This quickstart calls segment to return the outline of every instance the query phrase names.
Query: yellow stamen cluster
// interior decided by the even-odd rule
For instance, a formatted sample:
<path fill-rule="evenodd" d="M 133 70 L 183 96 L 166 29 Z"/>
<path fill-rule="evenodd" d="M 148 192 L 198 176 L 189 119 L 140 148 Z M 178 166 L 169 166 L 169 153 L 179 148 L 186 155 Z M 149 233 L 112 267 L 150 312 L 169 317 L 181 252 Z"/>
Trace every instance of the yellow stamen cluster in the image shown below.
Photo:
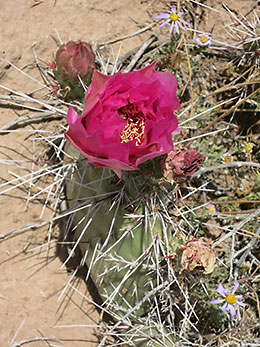
<path fill-rule="evenodd" d="M 136 140 L 136 146 L 139 146 L 141 143 L 143 139 L 145 131 L 145 120 L 143 119 L 141 119 L 134 121 L 132 119 L 128 119 L 127 125 L 124 128 L 121 134 L 120 138 L 120 142 L 122 143 L 126 143 L 133 140 Z"/>
<path fill-rule="evenodd" d="M 214 206 L 208 206 L 208 210 L 210 215 L 211 215 L 215 214 L 215 210 Z"/>
<path fill-rule="evenodd" d="M 251 153 L 253 148 L 253 145 L 252 145 L 248 143 L 244 145 L 242 145 L 242 147 L 244 151 L 244 152 L 249 153 Z"/>
<path fill-rule="evenodd" d="M 227 295 L 225 300 L 226 300 L 227 303 L 232 305 L 236 303 L 237 299 L 235 295 L 231 294 L 229 295 Z"/>
<path fill-rule="evenodd" d="M 232 161 L 232 157 L 228 154 L 225 154 L 222 159 L 223 159 L 223 162 L 226 163 L 230 163 Z"/>
<path fill-rule="evenodd" d="M 177 14 L 173 12 L 172 14 L 171 12 L 170 19 L 172 22 L 177 22 L 179 18 Z"/>
<path fill-rule="evenodd" d="M 200 36 L 199 39 L 202 44 L 204 44 L 208 42 L 208 37 L 204 35 L 202 36 Z"/>

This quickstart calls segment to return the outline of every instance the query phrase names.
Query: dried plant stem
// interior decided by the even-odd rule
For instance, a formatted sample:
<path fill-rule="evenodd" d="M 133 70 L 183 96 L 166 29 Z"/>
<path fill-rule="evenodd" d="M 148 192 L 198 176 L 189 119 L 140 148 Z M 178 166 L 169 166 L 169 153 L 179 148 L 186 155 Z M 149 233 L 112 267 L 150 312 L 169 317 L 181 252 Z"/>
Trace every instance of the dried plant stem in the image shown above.
<path fill-rule="evenodd" d="M 255 63 L 254 65 L 250 66 L 250 68 L 248 69 L 232 81 L 223 87 L 220 88 L 208 94 L 210 97 L 210 95 L 214 95 L 222 92 L 231 88 L 234 83 L 239 80 L 246 75 L 259 64 Z M 252 84 L 248 82 L 250 81 L 245 81 L 245 82 L 237 84 L 237 86 L 242 86 L 248 84 Z"/>
<path fill-rule="evenodd" d="M 252 200 L 241 198 L 242 199 L 232 200 L 225 200 L 221 201 L 215 200 L 211 200 L 211 203 L 214 204 L 235 204 L 250 203 L 259 204 L 260 202 L 260 200 Z"/>
<path fill-rule="evenodd" d="M 55 120 L 58 118 L 64 118 L 64 116 L 60 115 L 55 115 L 51 110 L 50 112 L 46 112 L 38 113 L 31 115 L 22 116 L 13 120 L 5 125 L 0 129 L 0 135 L 2 131 L 6 133 L 7 130 L 9 130 L 18 125 L 18 124 L 26 121 L 43 119 L 44 121 L 44 118 L 50 120 Z M 49 117 L 53 116 L 52 117 L 52 118 Z"/>
<path fill-rule="evenodd" d="M 198 135 L 202 134 L 210 128 L 216 123 L 227 116 L 244 103 L 249 99 L 255 95 L 260 91 L 260 87 L 253 92 L 251 94 L 240 100 L 228 110 L 220 115 L 219 117 L 211 122 L 203 129 L 198 133 Z M 189 142 L 192 143 L 193 141 L 193 140 Z"/>
<path fill-rule="evenodd" d="M 259 240 L 260 231 L 260 227 L 256 230 L 255 237 L 252 238 L 245 248 L 243 253 L 242 255 L 236 264 L 235 273 L 238 273 L 239 269 L 244 262 L 246 258 L 251 252 L 252 249 Z M 239 251 L 234 254 L 233 259 L 237 258 L 240 253 L 242 253 L 240 249 Z"/>
<path fill-rule="evenodd" d="M 25 226 L 7 232 L 3 234 L 0 234 L 0 240 L 4 240 L 4 239 L 12 237 L 30 230 L 39 228 L 46 225 L 50 224 L 50 221 L 46 221 L 39 223 Z"/>
<path fill-rule="evenodd" d="M 29 99 L 26 97 L 20 97 L 13 95 L 0 95 L 0 101 L 15 101 L 27 103 L 39 104 L 39 102 L 34 100 L 35 99 Z M 52 100 L 47 102 L 49 103 L 47 104 L 52 105 L 57 105 L 61 103 L 61 101 L 59 100 Z M 42 104 L 43 103 L 47 101 L 41 100 Z"/>
<path fill-rule="evenodd" d="M 191 97 L 191 109 L 190 116 L 191 118 L 193 114 L 194 96 L 193 86 L 192 79 L 192 70 L 190 60 L 190 56 L 188 51 L 186 38 L 184 34 L 184 44 L 185 50 L 187 61 L 189 72 L 189 80 L 186 84 L 183 90 L 182 91 L 181 95 L 183 95 L 187 86 L 188 83 L 190 83 Z"/>
<path fill-rule="evenodd" d="M 209 167 L 202 168 L 196 172 L 191 176 L 192 179 L 196 177 L 200 176 L 208 172 L 214 171 L 218 169 L 230 168 L 234 167 L 238 168 L 244 166 L 248 166 L 253 167 L 260 168 L 260 164 L 258 163 L 243 161 L 233 161 L 233 162 L 222 164 L 209 166 Z"/>
<path fill-rule="evenodd" d="M 152 34 L 150 38 L 142 45 L 136 53 L 131 61 L 128 66 L 124 69 L 124 73 L 130 72 L 133 69 L 137 62 L 142 56 L 146 50 L 152 43 L 158 39 L 156 35 L 154 34 Z"/>
<path fill-rule="evenodd" d="M 43 337 L 36 337 L 34 338 L 23 340 L 19 342 L 13 343 L 15 344 L 10 345 L 10 347 L 19 347 L 26 344 L 33 343 L 38 341 L 42 341 L 48 343 L 49 346 L 49 343 L 47 342 L 57 342 L 62 343 L 62 341 L 60 340 L 55 339 L 51 338 Z"/>
<path fill-rule="evenodd" d="M 122 41 L 126 39 L 131 38 L 140 34 L 146 31 L 151 29 L 156 23 L 152 23 L 147 26 L 141 29 L 134 33 L 128 35 L 122 36 L 116 39 L 115 39 L 102 43 L 98 44 L 99 48 L 101 48 L 107 45 L 116 43 L 120 41 Z"/>
<path fill-rule="evenodd" d="M 227 238 L 232 237 L 233 234 L 239 230 L 241 230 L 242 227 L 250 221 L 256 217 L 260 214 L 260 209 L 257 210 L 249 216 L 235 226 L 233 229 L 218 240 L 213 243 L 212 247 L 214 248 L 220 244 L 220 243 L 224 242 Z"/>
<path fill-rule="evenodd" d="M 249 85 L 253 85 L 258 84 L 260 83 L 260 79 L 254 79 L 256 80 L 247 81 L 233 85 L 231 85 L 235 82 L 233 81 L 225 86 L 218 89 L 208 94 L 207 96 L 210 96 L 218 94 L 223 92 L 227 90 L 236 89 L 237 89 L 244 86 Z M 239 76 L 239 80 L 243 75 L 245 74 L 243 74 Z M 248 72 L 247 70 L 246 72 Z"/>

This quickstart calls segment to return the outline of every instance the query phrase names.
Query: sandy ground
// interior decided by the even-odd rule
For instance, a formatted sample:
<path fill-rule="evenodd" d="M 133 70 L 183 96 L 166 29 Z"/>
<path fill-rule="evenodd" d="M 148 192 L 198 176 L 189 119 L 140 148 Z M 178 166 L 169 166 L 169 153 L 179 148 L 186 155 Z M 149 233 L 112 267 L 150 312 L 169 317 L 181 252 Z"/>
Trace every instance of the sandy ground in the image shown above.
<path fill-rule="evenodd" d="M 15 237 L 0 243 L 0 346 L 8 346 L 15 337 L 15 341 L 40 337 L 45 337 L 64 340 L 62 346 L 97 346 L 96 329 L 83 327 L 71 328 L 58 328 L 54 326 L 77 324 L 95 325 L 100 317 L 94 307 L 74 291 L 67 290 L 59 301 L 60 294 L 71 276 L 64 269 L 60 269 L 62 263 L 56 255 L 55 242 L 52 245 L 47 258 L 46 247 L 31 251 L 30 250 L 46 242 L 47 226 L 40 229 L 27 231 Z M 1 34 L 0 47 L 0 83 L 6 87 L 30 93 L 38 88 L 36 84 L 11 67 L 8 61 L 23 69 L 23 71 L 38 78 L 38 72 L 33 63 L 34 59 L 31 47 L 33 43 L 38 56 L 45 61 L 51 61 L 57 48 L 57 32 L 63 41 L 80 39 L 93 42 L 105 42 L 113 38 L 133 33 L 153 20 L 153 16 L 160 7 L 158 1 L 132 0 L 129 7 L 129 0 L 89 0 L 85 1 L 75 0 L 22 0 L 7 0 L 1 2 L 0 21 Z M 46 220 L 52 215 L 47 208 L 41 218 L 42 205 L 35 203 L 26 204 L 25 193 L 17 190 L 0 195 L 0 236 L 9 231 Z M 26 160 L 22 155 L 32 156 L 32 142 L 24 140 L 28 133 L 16 132 L 0 136 L 0 159 Z M 0 167 L 0 177 L 10 180 L 15 178 L 14 174 L 25 174 L 23 170 L 16 165 L 4 163 Z M 122 54 L 141 44 L 148 36 L 148 32 L 123 42 Z M 14 109 L 0 107 L 0 127 L 18 117 Z M 257 1 L 231 0 L 227 3 L 245 13 Z M 80 282 L 74 284 L 84 294 L 89 297 L 85 283 Z M 46 342 L 36 341 L 29 346 L 47 346 Z M 207 19 L 210 27 L 216 16 L 212 13 Z M 222 33 L 221 18 L 218 18 L 219 37 Z M 32 166 L 29 160 L 22 165 Z M 208 1 L 211 5 L 219 1 Z M 167 37 L 167 29 L 162 34 Z M 31 129 L 28 125 L 22 130 Z"/>
<path fill-rule="evenodd" d="M 95 325 L 98 320 L 98 314 L 93 306 L 82 300 L 81 296 L 74 293 L 70 301 L 64 295 L 60 301 L 57 301 L 64 287 L 70 278 L 65 269 L 59 270 L 62 262 L 55 255 L 55 244 L 51 249 L 47 259 L 46 248 L 27 253 L 29 250 L 43 243 L 48 229 L 44 227 L 35 231 L 29 231 L 0 244 L 0 265 L 1 269 L 0 296 L 0 346 L 8 346 L 14 337 L 19 327 L 23 323 L 15 341 L 44 336 L 64 340 L 64 346 L 96 346 L 95 329 L 81 328 L 52 328 L 56 325 L 73 324 Z M 38 88 L 37 84 L 13 69 L 6 61 L 7 60 L 19 67 L 32 76 L 39 78 L 38 72 L 33 65 L 34 58 L 31 47 L 34 43 L 37 54 L 43 61 L 52 61 L 57 48 L 56 42 L 58 33 L 63 41 L 80 39 L 93 42 L 104 42 L 116 37 L 132 33 L 140 29 L 139 25 L 152 22 L 147 12 L 149 5 L 145 2 L 133 0 L 129 9 L 127 0 L 100 1 L 58 0 L 35 1 L 31 0 L 18 1 L 2 1 L 0 14 L 1 40 L 0 83 L 9 88 L 26 92 L 30 92 Z M 41 218 L 42 204 L 31 203 L 27 205 L 20 197 L 26 195 L 19 190 L 7 192 L 4 196 L 0 196 L 0 208 L 1 212 L 0 234 L 28 225 L 47 220 L 52 214 L 47 210 Z M 24 160 L 20 153 L 30 156 L 32 145 L 29 141 L 24 141 L 26 134 L 18 132 L 0 136 L 0 158 Z M 12 165 L 1 165 L 0 176 L 9 180 L 14 178 L 11 173 L 26 174 L 23 170 Z M 0 127 L 17 117 L 14 110 L 0 108 Z M 122 47 L 123 53 L 139 45 L 148 33 L 128 40 Z M 87 292 L 85 284 L 81 283 L 78 288 L 83 294 Z M 45 342 L 38 341 L 30 344 L 32 346 L 46 346 Z"/>

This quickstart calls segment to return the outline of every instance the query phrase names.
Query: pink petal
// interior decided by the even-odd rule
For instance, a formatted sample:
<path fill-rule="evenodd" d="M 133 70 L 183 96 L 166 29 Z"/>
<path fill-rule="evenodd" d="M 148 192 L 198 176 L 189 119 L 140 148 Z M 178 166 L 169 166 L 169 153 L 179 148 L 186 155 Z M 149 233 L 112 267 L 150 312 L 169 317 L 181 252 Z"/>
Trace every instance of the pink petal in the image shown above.
<path fill-rule="evenodd" d="M 72 106 L 70 106 L 68 110 L 67 117 L 67 121 L 69 125 L 73 124 L 77 121 L 78 117 L 78 115 L 76 111 L 74 110 Z"/>
<path fill-rule="evenodd" d="M 99 72 L 95 69 L 93 75 L 92 82 L 88 88 L 84 99 L 85 102 L 84 106 L 83 113 L 86 113 L 90 111 L 92 107 L 96 104 L 99 98 L 99 94 L 102 92 L 104 87 L 108 80 L 109 80 L 114 76 L 110 76 L 104 75 Z"/>

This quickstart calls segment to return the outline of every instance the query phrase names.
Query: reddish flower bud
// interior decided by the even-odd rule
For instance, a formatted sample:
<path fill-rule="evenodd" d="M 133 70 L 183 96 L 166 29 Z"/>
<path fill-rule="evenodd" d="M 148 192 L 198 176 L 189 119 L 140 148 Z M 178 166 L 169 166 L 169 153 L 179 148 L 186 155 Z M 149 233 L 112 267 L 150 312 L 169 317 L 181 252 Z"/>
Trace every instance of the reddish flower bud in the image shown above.
<path fill-rule="evenodd" d="M 176 181 L 181 181 L 186 179 L 194 173 L 198 167 L 205 159 L 205 157 L 193 149 L 182 148 L 180 149 L 174 149 L 170 152 L 165 160 L 162 164 L 164 177 L 166 181 L 170 182 L 172 185 Z"/>
<path fill-rule="evenodd" d="M 56 59 L 57 69 L 61 76 L 62 81 L 69 80 L 74 83 L 78 81 L 78 74 L 85 83 L 91 77 L 94 65 L 95 55 L 88 43 L 80 41 L 70 41 L 62 45 L 58 50 L 56 54 Z"/>

